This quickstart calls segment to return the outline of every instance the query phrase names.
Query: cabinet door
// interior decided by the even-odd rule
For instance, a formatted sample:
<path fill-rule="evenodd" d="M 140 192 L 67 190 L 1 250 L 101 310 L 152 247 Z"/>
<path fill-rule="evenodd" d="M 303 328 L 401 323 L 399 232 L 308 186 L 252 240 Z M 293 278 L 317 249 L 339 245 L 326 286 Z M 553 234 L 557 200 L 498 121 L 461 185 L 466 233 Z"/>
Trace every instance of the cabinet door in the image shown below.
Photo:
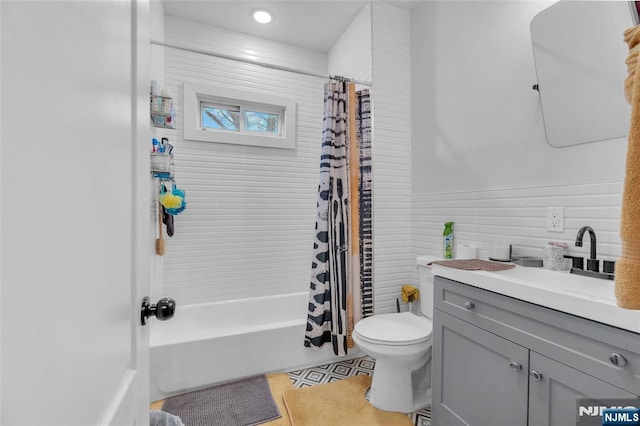
<path fill-rule="evenodd" d="M 440 311 L 436 311 L 434 321 L 432 408 L 436 422 L 452 425 L 507 425 L 512 426 L 527 425 L 528 357 L 527 349 Z"/>
<path fill-rule="evenodd" d="M 592 418 L 581 418 L 578 412 L 578 397 L 586 397 L 596 399 L 604 399 L 627 398 L 636 398 L 633 394 L 616 387 L 587 374 L 560 363 L 535 352 L 530 352 L 530 371 L 531 375 L 529 387 L 530 419 L 530 426 L 550 426 L 583 425 L 600 425 L 602 420 L 600 416 Z M 603 402 L 599 405 L 610 405 L 612 404 Z"/>

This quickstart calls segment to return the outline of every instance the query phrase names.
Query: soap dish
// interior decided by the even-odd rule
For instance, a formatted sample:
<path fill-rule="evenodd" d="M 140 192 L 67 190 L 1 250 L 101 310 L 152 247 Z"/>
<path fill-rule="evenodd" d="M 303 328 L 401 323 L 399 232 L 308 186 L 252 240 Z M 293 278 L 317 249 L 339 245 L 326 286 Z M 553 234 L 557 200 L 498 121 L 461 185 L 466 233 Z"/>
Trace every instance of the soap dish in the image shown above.
<path fill-rule="evenodd" d="M 530 267 L 541 267 L 543 266 L 543 262 L 542 258 L 530 256 L 522 256 L 517 258 L 513 259 L 513 263 L 514 263 L 521 266 Z"/>

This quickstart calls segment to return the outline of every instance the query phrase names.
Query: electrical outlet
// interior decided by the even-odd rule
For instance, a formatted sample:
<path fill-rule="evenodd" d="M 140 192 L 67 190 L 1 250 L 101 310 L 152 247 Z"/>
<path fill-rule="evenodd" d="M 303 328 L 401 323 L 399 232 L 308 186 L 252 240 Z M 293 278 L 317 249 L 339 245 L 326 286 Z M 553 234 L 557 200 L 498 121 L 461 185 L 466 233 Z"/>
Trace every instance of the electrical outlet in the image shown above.
<path fill-rule="evenodd" d="M 547 232 L 564 232 L 564 207 L 547 207 Z"/>

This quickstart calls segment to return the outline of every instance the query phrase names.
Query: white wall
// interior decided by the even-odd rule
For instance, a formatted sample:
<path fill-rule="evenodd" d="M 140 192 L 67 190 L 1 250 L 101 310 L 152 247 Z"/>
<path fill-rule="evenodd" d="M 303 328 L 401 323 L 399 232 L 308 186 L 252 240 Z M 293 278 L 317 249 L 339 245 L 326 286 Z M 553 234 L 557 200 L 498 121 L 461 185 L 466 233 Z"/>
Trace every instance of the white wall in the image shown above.
<path fill-rule="evenodd" d="M 164 258 L 164 294 L 175 299 L 180 304 L 201 303 L 308 290 L 313 241 L 323 106 L 323 87 L 325 79 L 276 70 L 171 48 L 165 48 L 165 83 L 174 97 L 178 117 L 176 131 L 164 131 L 174 146 L 176 178 L 178 186 L 186 191 L 187 209 L 175 218 L 176 235 L 167 241 L 167 253 Z M 183 140 L 182 81 L 220 85 L 293 98 L 297 103 L 297 137 L 295 150 L 242 146 Z M 167 42 L 243 57 L 250 51 L 261 61 L 326 74 L 327 64 L 326 54 L 244 35 L 168 16 L 165 23 Z"/>
<path fill-rule="evenodd" d="M 411 215 L 411 187 L 412 183 L 411 168 L 412 147 L 411 128 L 411 63 L 410 16 L 409 12 L 386 3 L 374 2 L 372 6 L 372 50 L 373 66 L 372 70 L 373 142 L 373 224 L 374 246 L 374 300 L 376 313 L 395 312 L 396 298 L 400 297 L 401 284 L 415 283 L 415 259 L 411 245 L 412 238 Z"/>
<path fill-rule="evenodd" d="M 154 41 L 164 41 L 165 25 L 165 13 L 162 1 L 150 1 L 150 38 Z M 164 48 L 152 44 L 151 49 L 150 72 L 150 79 L 158 81 L 160 84 L 164 84 Z"/>
<path fill-rule="evenodd" d="M 351 24 L 332 46 L 328 53 L 328 69 L 330 75 L 337 75 L 363 82 L 371 82 L 372 76 L 372 27 L 371 4 L 367 3 L 360 11 Z"/>
<path fill-rule="evenodd" d="M 248 57 L 323 74 L 329 72 L 367 80 L 368 44 L 364 38 L 359 61 L 344 60 L 358 52 L 357 36 L 367 30 L 367 14 L 371 14 L 371 73 L 374 114 L 374 180 L 375 296 L 377 312 L 393 311 L 401 283 L 415 283 L 414 255 L 425 253 L 439 255 L 443 221 L 455 220 L 457 242 L 477 243 L 486 258 L 490 242 L 501 238 L 515 244 L 517 253 L 536 255 L 547 240 L 573 241 L 578 227 L 590 223 L 597 231 L 602 256 L 615 257 L 619 251 L 617 232 L 626 141 L 618 140 L 558 149 L 546 144 L 537 93 L 530 89 L 536 79 L 528 23 L 548 2 L 425 2 L 410 12 L 385 3 L 368 4 L 327 55 L 169 17 L 166 24 L 167 41 L 236 56 Z M 167 83 L 176 98 L 180 118 L 181 80 L 231 84 L 298 97 L 301 110 L 298 148 L 293 154 L 181 140 L 181 129 L 167 133 L 176 147 L 176 165 L 179 185 L 186 189 L 192 202 L 184 214 L 176 218 L 177 237 L 168 242 L 164 293 L 190 303 L 292 291 L 306 291 L 313 220 L 321 104 L 311 100 L 321 99 L 323 79 L 285 73 L 165 48 Z M 546 206 L 565 206 L 565 232 L 558 235 L 545 232 Z"/>
<path fill-rule="evenodd" d="M 455 222 L 454 229 L 456 243 L 477 245 L 480 258 L 488 258 L 491 241 L 514 244 L 514 254 L 542 257 L 542 246 L 549 241 L 561 241 L 570 245 L 570 253 L 582 256 L 589 255 L 590 243 L 586 236 L 583 248 L 576 248 L 574 244 L 578 229 L 586 224 L 592 226 L 597 233 L 597 258 L 614 260 L 620 253 L 619 224 L 622 189 L 622 182 L 603 182 L 589 184 L 552 186 L 431 194 L 417 194 L 413 199 L 414 242 L 416 254 L 428 254 L 441 257 L 443 223 L 450 220 Z M 563 206 L 565 214 L 565 228 L 563 233 L 551 233 L 546 231 L 546 211 L 548 206 Z"/>
<path fill-rule="evenodd" d="M 176 235 L 167 242 L 163 294 L 173 297 L 180 303 L 195 303 L 308 290 L 322 117 L 322 89 L 325 79 L 273 70 L 165 47 L 165 81 L 175 98 L 178 115 L 176 131 L 165 131 L 175 146 L 176 177 L 179 186 L 187 191 L 188 208 L 176 218 Z M 374 268 L 375 308 L 377 312 L 394 311 L 401 284 L 414 281 L 414 257 L 411 246 L 411 170 L 410 87 L 410 17 L 408 11 L 383 3 L 365 6 L 331 51 L 331 72 L 362 80 L 373 80 L 374 136 Z M 182 140 L 182 81 L 229 85 L 294 97 L 298 103 L 298 137 L 295 151 L 263 149 Z M 328 74 L 327 54 L 261 39 L 172 17 L 165 17 L 166 42 L 301 69 L 324 75 Z"/>
<path fill-rule="evenodd" d="M 443 223 L 448 220 L 456 220 L 455 231 L 459 241 L 478 243 L 484 256 L 491 241 L 501 239 L 513 242 L 519 250 L 532 254 L 540 254 L 542 245 L 548 240 L 560 240 L 573 243 L 578 227 L 589 224 L 596 228 L 601 252 L 613 256 L 620 250 L 617 235 L 620 200 L 620 183 L 623 179 L 626 141 L 621 139 L 557 149 L 546 144 L 538 96 L 531 88 L 536 79 L 529 29 L 530 20 L 549 2 L 424 2 L 412 12 L 412 38 L 413 198 L 414 243 L 417 253 L 440 254 Z M 565 233 L 547 233 L 545 226 L 546 206 L 565 206 Z"/>

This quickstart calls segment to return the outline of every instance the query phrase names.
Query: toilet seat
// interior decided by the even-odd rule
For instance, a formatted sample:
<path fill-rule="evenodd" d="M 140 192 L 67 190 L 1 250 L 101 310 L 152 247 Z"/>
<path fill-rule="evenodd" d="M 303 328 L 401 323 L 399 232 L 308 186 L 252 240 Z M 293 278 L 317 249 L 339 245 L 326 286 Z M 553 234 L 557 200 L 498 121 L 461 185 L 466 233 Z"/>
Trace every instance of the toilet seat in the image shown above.
<path fill-rule="evenodd" d="M 432 321 L 428 318 L 415 315 L 409 312 L 385 314 L 376 315 L 363 319 L 356 324 L 353 332 L 358 335 L 358 337 L 367 342 L 376 344 L 400 346 L 409 345 L 425 342 L 431 337 L 433 325 Z"/>

